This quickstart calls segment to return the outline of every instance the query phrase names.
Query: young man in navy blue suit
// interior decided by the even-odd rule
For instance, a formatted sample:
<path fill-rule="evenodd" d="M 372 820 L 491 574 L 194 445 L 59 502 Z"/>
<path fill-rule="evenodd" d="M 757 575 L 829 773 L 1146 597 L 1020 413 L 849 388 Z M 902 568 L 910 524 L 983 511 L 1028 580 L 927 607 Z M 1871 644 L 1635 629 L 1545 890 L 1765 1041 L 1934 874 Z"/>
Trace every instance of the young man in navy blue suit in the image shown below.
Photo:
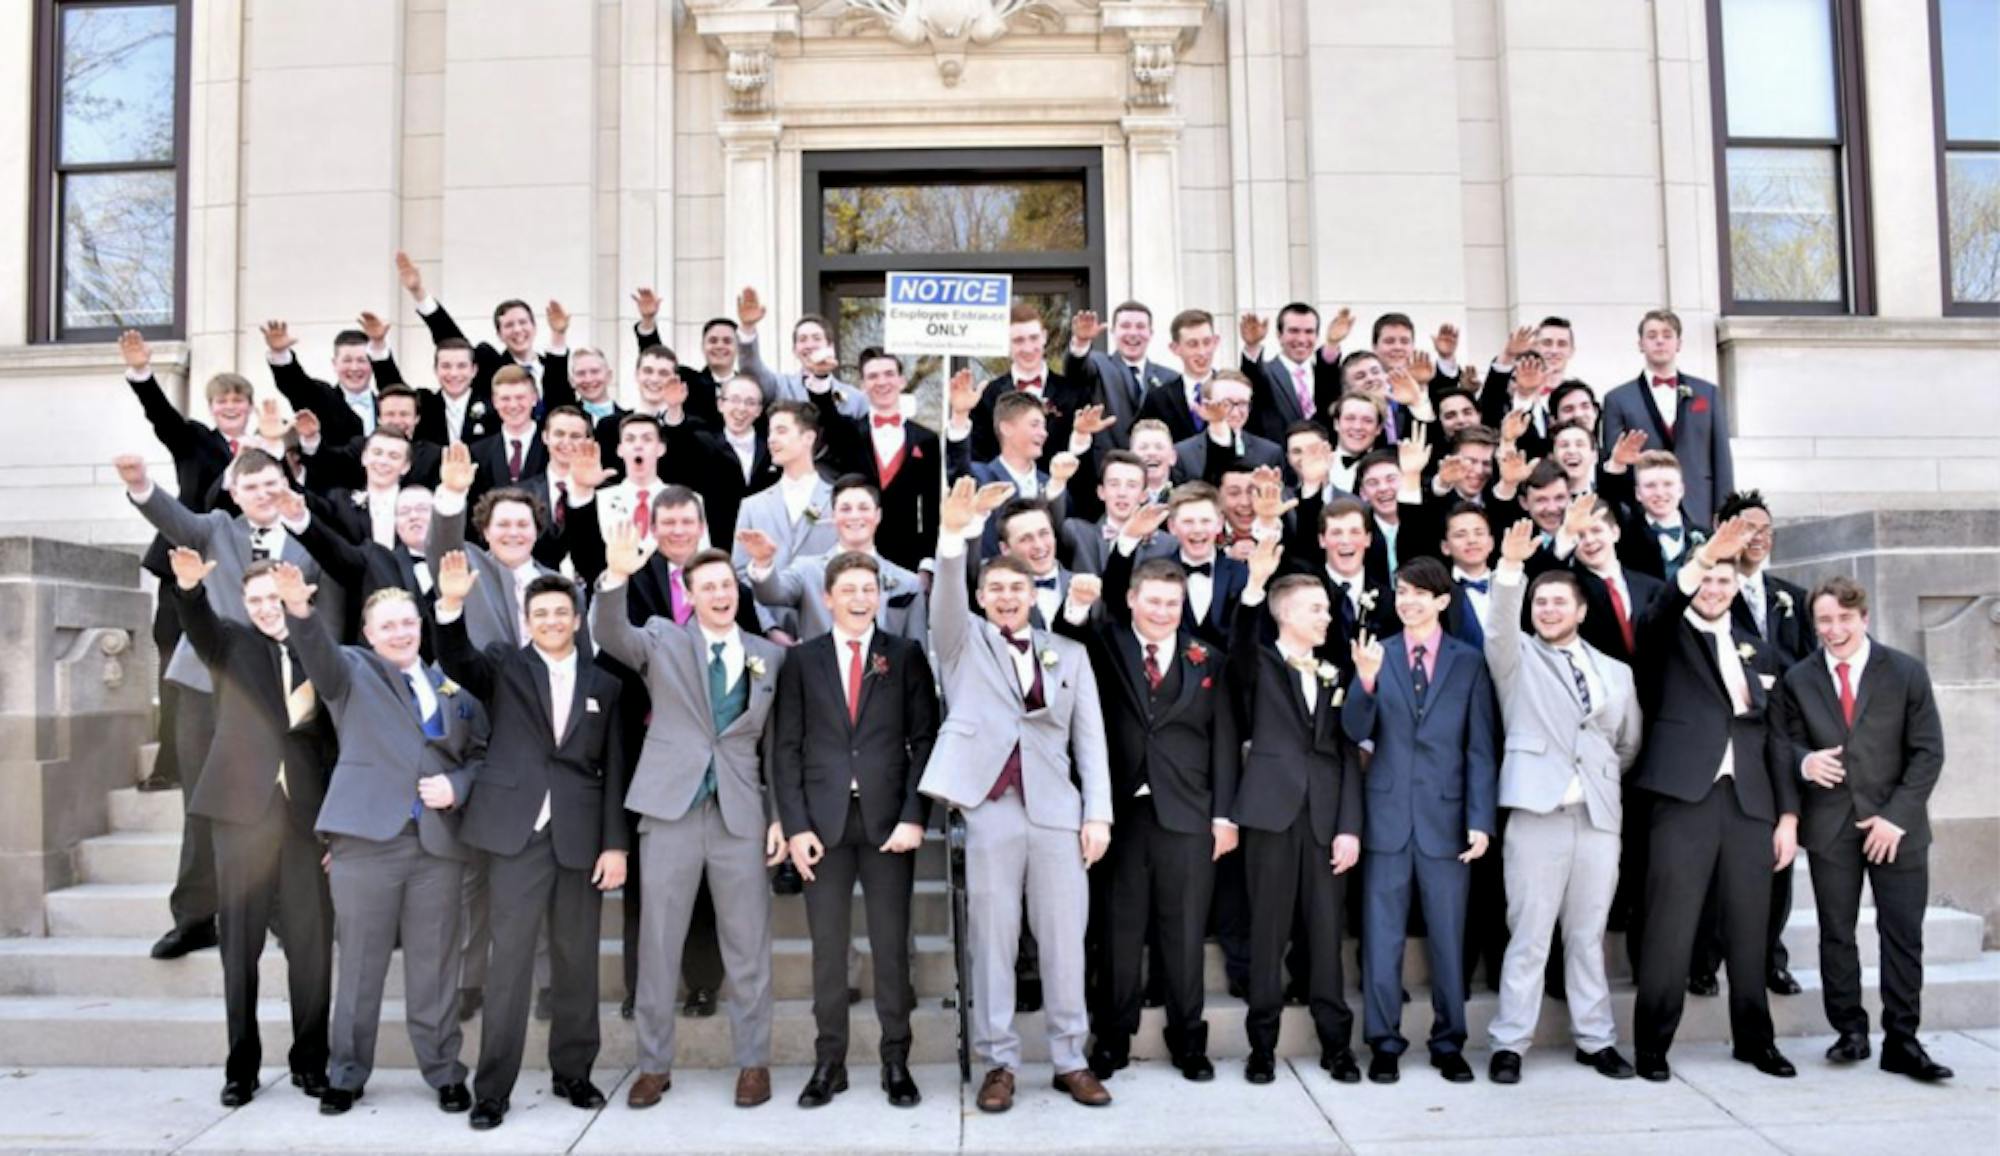
<path fill-rule="evenodd" d="M 1432 1065 L 1451 1083 L 1471 1082 L 1473 1075 L 1461 1052 L 1466 1038 L 1462 946 L 1471 863 L 1486 853 L 1496 821 L 1498 731 L 1493 686 L 1481 653 L 1443 630 L 1440 616 L 1451 601 L 1453 584 L 1443 565 L 1434 558 L 1416 558 L 1396 572 L 1396 609 L 1404 631 L 1385 643 L 1362 635 L 1351 644 L 1355 679 L 1341 711 L 1348 738 L 1375 744 L 1365 775 L 1362 960 L 1366 1039 L 1373 1052 L 1368 1078 L 1377 1083 L 1395 1082 L 1406 1041 L 1401 1033 L 1403 947 L 1413 885 L 1427 925 L 1434 1021 L 1429 1043 Z"/>

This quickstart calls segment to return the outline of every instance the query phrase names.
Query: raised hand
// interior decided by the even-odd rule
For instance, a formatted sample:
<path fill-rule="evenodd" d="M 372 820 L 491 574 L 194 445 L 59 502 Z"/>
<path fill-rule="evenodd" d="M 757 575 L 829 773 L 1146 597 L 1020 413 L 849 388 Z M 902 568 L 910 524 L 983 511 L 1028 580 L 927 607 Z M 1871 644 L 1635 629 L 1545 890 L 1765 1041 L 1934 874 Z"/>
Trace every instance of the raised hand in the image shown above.
<path fill-rule="evenodd" d="M 1121 532 L 1122 536 L 1143 541 L 1159 530 L 1166 520 L 1171 509 L 1163 503 L 1150 502 L 1135 510 L 1126 521 Z"/>
<path fill-rule="evenodd" d="M 314 441 L 320 438 L 322 431 L 321 423 L 317 414 L 309 409 L 299 411 L 293 415 L 292 426 L 302 441 Z"/>
<path fill-rule="evenodd" d="M 1422 385 L 1409 369 L 1399 369 L 1389 371 L 1390 395 L 1393 401 L 1407 408 L 1416 406 L 1422 397 Z M 1411 363 L 1415 366 L 1415 356 Z"/>
<path fill-rule="evenodd" d="M 651 329 L 661 307 L 661 298 L 651 287 L 641 286 L 631 295 L 641 327 Z"/>
<path fill-rule="evenodd" d="M 1239 318 L 1239 335 L 1242 346 L 1246 350 L 1261 346 L 1268 332 L 1268 322 L 1253 312 L 1246 312 Z"/>
<path fill-rule="evenodd" d="M 1088 346 L 1103 330 L 1100 319 L 1094 311 L 1082 310 L 1071 317 L 1071 338 L 1073 346 Z"/>
<path fill-rule="evenodd" d="M 1502 483 L 1517 489 L 1527 480 L 1540 459 L 1530 459 L 1518 449 L 1510 444 L 1502 447 L 1499 457 L 1499 476 Z"/>
<path fill-rule="evenodd" d="M 257 417 L 257 430 L 258 436 L 269 441 L 282 441 L 288 431 L 292 428 L 290 423 L 279 409 L 279 404 L 276 398 L 267 397 L 259 405 Z"/>
<path fill-rule="evenodd" d="M 147 471 L 143 458 L 135 454 L 122 454 L 113 458 L 113 464 L 121 480 L 131 492 L 137 492 L 144 489 L 148 483 Z"/>
<path fill-rule="evenodd" d="M 1113 428 L 1117 422 L 1115 416 L 1107 414 L 1103 405 L 1089 405 L 1076 411 L 1073 421 L 1073 429 L 1075 433 L 1093 437 L 1100 432 Z"/>
<path fill-rule="evenodd" d="M 142 335 L 136 329 L 127 329 L 121 333 L 118 344 L 121 356 L 128 368 L 136 373 L 148 373 L 150 362 L 150 347 Z"/>
<path fill-rule="evenodd" d="M 684 410 L 689 394 L 689 388 L 686 382 L 676 373 L 668 376 L 663 385 L 663 403 L 667 410 L 677 412 Z"/>
<path fill-rule="evenodd" d="M 569 480 L 572 493 L 582 495 L 596 490 L 615 475 L 615 471 L 602 461 L 603 448 L 592 440 L 580 445 L 573 451 L 569 467 Z"/>
<path fill-rule="evenodd" d="M 1530 519 L 1523 518 L 1516 521 L 1508 529 L 1502 540 L 1501 553 L 1503 568 L 1522 569 L 1535 552 L 1538 546 L 1534 525 Z"/>
<path fill-rule="evenodd" d="M 270 354 L 281 354 L 290 350 L 296 343 L 297 338 L 290 334 L 287 323 L 282 320 L 272 319 L 259 327 Z"/>
<path fill-rule="evenodd" d="M 440 557 L 436 578 L 436 589 L 439 605 L 448 608 L 455 608 L 462 604 L 471 591 L 479 576 L 477 572 L 471 569 L 468 558 L 463 550 L 453 550 Z"/>
<path fill-rule="evenodd" d="M 1015 487 L 1010 482 L 993 482 L 980 486 L 974 497 L 974 509 L 976 514 L 981 516 L 989 514 L 1005 505 L 1015 495 Z"/>
<path fill-rule="evenodd" d="M 446 446 L 442 455 L 439 472 L 441 489 L 462 495 L 468 493 L 474 482 L 478 468 L 471 458 L 469 447 L 464 442 Z"/>
<path fill-rule="evenodd" d="M 566 335 L 571 323 L 571 316 L 558 300 L 552 299 L 547 303 L 545 313 L 546 321 L 552 335 L 560 342 L 560 338 Z"/>
<path fill-rule="evenodd" d="M 1102 594 L 1102 578 L 1098 574 L 1076 573 L 1071 576 L 1066 595 L 1067 603 L 1080 611 L 1086 611 L 1100 599 Z"/>
<path fill-rule="evenodd" d="M 307 514 L 307 508 L 304 495 L 300 492 L 287 486 L 278 491 L 276 502 L 281 521 L 288 523 L 296 523 L 304 520 Z"/>
<path fill-rule="evenodd" d="M 277 593 L 287 610 L 297 616 L 304 616 L 309 610 L 311 601 L 317 589 L 316 585 L 307 582 L 302 571 L 295 564 L 288 562 L 278 562 L 272 571 Z"/>
<path fill-rule="evenodd" d="M 405 251 L 398 251 L 395 256 L 395 262 L 400 282 L 414 300 L 420 302 L 424 299 L 425 295 L 422 272 Z"/>
<path fill-rule="evenodd" d="M 1431 453 L 1426 425 L 1418 424 L 1409 436 L 1398 445 L 1398 463 L 1402 473 L 1408 477 L 1420 476 L 1422 471 L 1429 464 Z"/>
<path fill-rule="evenodd" d="M 1509 363 L 1517 363 L 1519 359 L 1533 348 L 1536 331 L 1536 327 L 1529 325 L 1516 328 L 1509 335 L 1505 344 L 1503 356 Z"/>
<path fill-rule="evenodd" d="M 1599 500 L 1595 494 L 1585 493 L 1576 496 L 1567 507 L 1559 533 L 1572 541 L 1579 540 L 1596 518 Z"/>
<path fill-rule="evenodd" d="M 1315 494 L 1323 489 L 1330 475 L 1334 450 L 1326 441 L 1311 437 L 1303 442 L 1297 469 L 1299 480 L 1299 492 L 1303 494 Z"/>
<path fill-rule="evenodd" d="M 752 528 L 744 528 L 737 531 L 735 537 L 736 543 L 744 548 L 746 554 L 754 565 L 760 568 L 769 567 L 775 560 L 778 548 L 776 543 L 763 531 Z"/>
<path fill-rule="evenodd" d="M 807 355 L 804 362 L 804 369 L 809 376 L 818 377 L 826 377 L 831 375 L 838 365 L 838 356 L 834 345 L 828 344 L 819 347 Z"/>
<path fill-rule="evenodd" d="M 1461 387 L 1474 398 L 1478 398 L 1481 381 L 1481 376 L 1477 368 L 1469 364 L 1460 367 L 1460 376 Z"/>
<path fill-rule="evenodd" d="M 952 376 L 949 383 L 949 401 L 952 425 L 961 424 L 977 406 L 980 399 L 980 391 L 974 382 L 971 368 L 962 368 Z"/>
<path fill-rule="evenodd" d="M 1735 559 L 1740 554 L 1754 533 L 1754 528 L 1739 515 L 1726 520 L 1717 526 L 1703 549 L 1711 563 Z"/>
<path fill-rule="evenodd" d="M 1429 355 L 1420 350 L 1413 350 L 1409 360 L 1410 375 L 1421 385 L 1426 386 L 1436 377 L 1436 365 Z"/>
<path fill-rule="evenodd" d="M 1276 483 L 1253 483 L 1252 491 L 1254 515 L 1257 521 L 1265 523 L 1276 522 L 1298 505 L 1298 499 L 1284 499 L 1282 486 Z"/>
<path fill-rule="evenodd" d="M 199 586 L 216 567 L 216 561 L 204 561 L 198 551 L 183 547 L 176 547 L 170 550 L 169 558 L 172 572 L 179 588 L 189 592 Z"/>
<path fill-rule="evenodd" d="M 1355 319 L 1350 307 L 1341 307 L 1329 321 L 1325 332 L 1323 344 L 1328 347 L 1339 347 L 1352 330 Z"/>
<path fill-rule="evenodd" d="M 1207 427 L 1226 430 L 1231 412 L 1231 407 L 1227 401 L 1217 399 L 1211 394 L 1205 394 L 1199 409 Z"/>
<path fill-rule="evenodd" d="M 621 521 L 614 526 L 606 542 L 606 568 L 622 578 L 628 578 L 643 568 L 655 548 L 655 543 L 641 535 L 637 527 L 629 522 Z"/>
<path fill-rule="evenodd" d="M 1501 435 L 1503 446 L 1510 447 L 1517 445 L 1529 427 L 1530 416 L 1527 410 L 1511 410 L 1502 418 Z"/>
<path fill-rule="evenodd" d="M 962 537 L 975 517 L 976 490 L 974 481 L 969 477 L 960 477 L 951 487 L 941 505 L 939 516 L 940 528 L 943 533 Z"/>
<path fill-rule="evenodd" d="M 1261 466 L 1251 472 L 1251 483 L 1253 487 L 1261 485 L 1283 485 L 1283 476 L 1279 468 L 1275 466 Z"/>
<path fill-rule="evenodd" d="M 1636 464 L 1643 453 L 1648 436 L 1644 430 L 1630 429 L 1621 434 L 1612 447 L 1611 460 L 1613 465 L 1622 469 L 1628 469 Z"/>
<path fill-rule="evenodd" d="M 1382 642 L 1364 629 L 1360 631 L 1350 645 L 1350 656 L 1358 679 L 1364 687 L 1372 690 L 1385 658 L 1385 652 Z"/>
<path fill-rule="evenodd" d="M 736 303 L 737 316 L 741 329 L 753 331 L 766 315 L 767 311 L 756 290 L 751 287 L 745 287 L 739 292 Z"/>
<path fill-rule="evenodd" d="M 1050 486 L 1051 490 L 1059 490 L 1066 487 L 1068 483 L 1080 469 L 1081 459 L 1075 454 L 1065 451 L 1055 454 L 1049 463 Z"/>
<path fill-rule="evenodd" d="M 368 338 L 371 345 L 381 345 L 385 343 L 390 324 L 380 316 L 364 310 L 357 319 L 358 326 Z"/>
<path fill-rule="evenodd" d="M 1546 366 L 1540 355 L 1531 352 L 1522 355 L 1516 359 L 1513 374 L 1513 391 L 1522 396 L 1531 397 L 1539 394 L 1547 383 Z"/>
<path fill-rule="evenodd" d="M 1435 477 L 1436 481 L 1448 491 L 1457 489 L 1465 480 L 1467 472 L 1467 463 L 1456 454 L 1446 455 L 1440 462 Z"/>
<path fill-rule="evenodd" d="M 1433 339 L 1433 344 L 1439 360 L 1448 361 L 1455 358 L 1460 336 L 1458 328 L 1450 323 L 1443 323 L 1439 328 Z"/>
<path fill-rule="evenodd" d="M 1246 562 L 1249 572 L 1246 590 L 1263 591 L 1270 580 L 1275 574 L 1283 553 L 1282 539 L 1277 534 L 1256 541 Z"/>

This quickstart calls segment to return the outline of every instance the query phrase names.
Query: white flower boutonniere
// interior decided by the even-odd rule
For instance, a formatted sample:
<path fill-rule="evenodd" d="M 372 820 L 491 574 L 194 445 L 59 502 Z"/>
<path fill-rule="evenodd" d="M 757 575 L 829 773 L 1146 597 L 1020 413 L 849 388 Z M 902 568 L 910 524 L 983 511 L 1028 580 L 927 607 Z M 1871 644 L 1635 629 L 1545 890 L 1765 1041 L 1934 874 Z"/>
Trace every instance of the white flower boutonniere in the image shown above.
<path fill-rule="evenodd" d="M 746 657 L 745 666 L 753 678 L 760 679 L 766 675 L 766 666 L 761 657 L 751 655 Z"/>
<path fill-rule="evenodd" d="M 475 419 L 483 417 L 487 411 L 485 403 L 476 400 L 471 403 L 469 412 Z"/>
<path fill-rule="evenodd" d="M 1694 392 L 1690 386 L 1686 384 L 1678 385 L 1677 394 L 1680 399 L 1690 399 L 1694 397 Z"/>
<path fill-rule="evenodd" d="M 1780 590 L 1776 595 L 1781 611 L 1787 618 L 1794 614 L 1794 601 L 1789 592 Z"/>
<path fill-rule="evenodd" d="M 365 508 L 367 504 L 367 495 L 365 490 L 361 491 L 355 491 L 350 493 L 350 499 L 353 505 L 357 508 Z"/>
<path fill-rule="evenodd" d="M 1378 595 L 1375 589 L 1365 589 L 1355 598 L 1358 605 L 1363 611 L 1372 611 L 1376 608 Z"/>
<path fill-rule="evenodd" d="M 1038 659 L 1044 669 L 1052 669 L 1059 664 L 1059 657 L 1054 649 L 1045 649 L 1039 652 Z"/>
<path fill-rule="evenodd" d="M 1740 643 L 1737 647 L 1737 653 L 1740 659 L 1745 662 L 1752 661 L 1756 655 L 1756 650 L 1750 643 Z"/>
<path fill-rule="evenodd" d="M 822 510 L 815 506 L 810 506 L 805 509 L 803 516 L 808 523 L 818 523 L 824 515 Z"/>
<path fill-rule="evenodd" d="M 1321 662 L 1316 669 L 1316 676 L 1322 684 L 1331 685 L 1338 679 L 1338 669 L 1330 663 Z"/>
<path fill-rule="evenodd" d="M 438 685 L 437 690 L 440 695 L 447 696 L 451 696 L 457 694 L 461 688 L 455 682 L 447 678 Z"/>
<path fill-rule="evenodd" d="M 1338 708 L 1343 705 L 1345 697 L 1345 687 L 1337 687 L 1329 701 L 1329 707 L 1334 708 Z"/>

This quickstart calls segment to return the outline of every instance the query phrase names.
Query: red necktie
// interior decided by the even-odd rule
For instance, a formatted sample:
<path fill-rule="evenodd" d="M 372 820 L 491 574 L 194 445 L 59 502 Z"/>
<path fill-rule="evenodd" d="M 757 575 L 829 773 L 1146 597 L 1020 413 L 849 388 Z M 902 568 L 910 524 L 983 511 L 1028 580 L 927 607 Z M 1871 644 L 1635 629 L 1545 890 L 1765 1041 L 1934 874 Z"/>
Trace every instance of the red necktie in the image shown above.
<path fill-rule="evenodd" d="M 1145 647 L 1144 671 L 1150 690 L 1157 692 L 1163 680 L 1163 672 L 1157 660 L 1158 644 L 1149 642 Z"/>
<path fill-rule="evenodd" d="M 230 457 L 233 459 L 239 452 L 239 441 L 235 438 L 229 438 L 227 441 Z"/>
<path fill-rule="evenodd" d="M 847 684 L 847 698 L 851 724 L 858 721 L 858 711 L 862 685 L 862 653 L 860 640 L 848 640 L 847 644 L 851 653 Z"/>
<path fill-rule="evenodd" d="M 641 488 L 638 492 L 633 517 L 634 524 L 642 537 L 646 535 L 650 528 L 650 510 L 649 493 L 647 489 Z"/>
<path fill-rule="evenodd" d="M 523 464 L 523 452 L 521 439 L 509 438 L 511 448 L 508 463 L 510 481 L 519 481 Z"/>
<path fill-rule="evenodd" d="M 1839 697 L 1844 720 L 1849 729 L 1853 727 L 1855 712 L 1855 696 L 1849 676 L 1850 664 L 1844 661 L 1837 663 L 1835 670 L 1839 683 Z"/>
<path fill-rule="evenodd" d="M 1606 581 L 1606 585 L 1614 613 L 1619 625 L 1620 632 L 1628 655 L 1635 653 L 1636 647 L 1634 630 L 1625 601 L 1616 582 Z"/>
<path fill-rule="evenodd" d="M 892 415 L 888 416 L 874 415 L 871 422 L 875 427 L 886 428 L 900 427 L 904 419 L 899 415 Z"/>
<path fill-rule="evenodd" d="M 552 521 L 559 532 L 563 527 L 565 522 L 568 493 L 566 481 L 557 481 L 556 486 L 556 500 L 552 515 Z"/>

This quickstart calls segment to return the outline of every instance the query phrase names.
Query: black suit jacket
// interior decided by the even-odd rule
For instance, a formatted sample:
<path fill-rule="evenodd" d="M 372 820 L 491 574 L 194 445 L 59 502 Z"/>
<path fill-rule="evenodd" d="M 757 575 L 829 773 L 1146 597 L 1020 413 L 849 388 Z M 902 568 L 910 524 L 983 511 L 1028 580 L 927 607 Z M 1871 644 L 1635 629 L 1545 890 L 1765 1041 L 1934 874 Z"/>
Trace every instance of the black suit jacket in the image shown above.
<path fill-rule="evenodd" d="M 1187 404 L 1184 380 L 1177 375 L 1173 382 L 1150 389 L 1142 400 L 1138 416 L 1140 420 L 1153 419 L 1165 422 L 1174 442 L 1181 442 L 1204 431 L 1206 422 L 1190 410 Z"/>
<path fill-rule="evenodd" d="M 364 436 L 365 430 L 362 421 L 347 404 L 341 387 L 313 378 L 306 372 L 295 349 L 287 363 L 270 365 L 275 385 L 295 411 L 311 411 L 320 421 L 323 444 L 339 445 Z"/>
<path fill-rule="evenodd" d="M 471 387 L 473 397 L 487 405 L 490 412 L 492 379 L 498 370 L 510 364 L 516 364 L 508 351 L 485 341 L 474 344 L 475 373 Z M 435 342 L 449 338 L 465 339 L 465 335 L 440 302 L 435 312 L 421 317 Z M 496 416 L 488 419 L 489 432 L 498 430 L 498 421 Z M 544 378 L 548 372 L 548 366 L 544 364 Z"/>
<path fill-rule="evenodd" d="M 1607 584 L 1573 556 L 1568 566 L 1584 588 L 1586 615 L 1579 632 L 1583 640 L 1604 654 L 1631 665 L 1636 665 L 1637 655 L 1635 647 L 1627 645 L 1613 606 Z M 1638 625 L 1646 610 L 1664 589 L 1664 581 L 1649 575 L 1625 569 L 1622 573 L 1629 596 L 1627 610 L 1632 622 L 1635 645 L 1638 638 Z"/>
<path fill-rule="evenodd" d="M 177 480 L 176 494 L 183 505 L 198 514 L 209 510 L 208 495 L 217 488 L 232 459 L 227 438 L 212 427 L 186 417 L 168 401 L 156 379 L 150 376 L 139 382 L 128 382 L 157 438 L 174 460 Z M 144 567 L 167 583 L 172 581 L 167 542 L 156 534 L 144 558 Z"/>
<path fill-rule="evenodd" d="M 316 453 L 302 456 L 307 467 L 306 490 L 328 496 L 339 490 L 366 491 L 367 475 L 361 460 L 367 440 L 357 436 L 342 445 L 321 441 Z M 412 441 L 409 466 L 400 484 L 421 486 L 435 490 L 439 485 L 443 451 L 440 446 L 426 441 Z"/>
<path fill-rule="evenodd" d="M 464 804 L 458 835 L 468 844 L 497 855 L 517 855 L 527 844 L 545 796 L 550 802 L 553 850 L 558 863 L 571 870 L 590 870 L 603 850 L 630 850 L 630 835 L 623 811 L 626 768 L 619 717 L 620 683 L 612 673 L 594 666 L 586 638 L 577 641 L 575 684 L 563 736 L 558 743 L 551 725 L 553 710 L 548 666 L 534 646 L 512 648 L 496 643 L 483 651 L 473 648 L 462 615 L 436 628 L 441 669 L 486 704 L 493 731 L 477 788 Z"/>
<path fill-rule="evenodd" d="M 749 481 L 745 480 L 741 460 L 720 432 L 694 420 L 690 413 L 677 425 L 663 426 L 667 448 L 659 467 L 662 481 L 686 485 L 702 495 L 711 541 L 724 550 L 732 549 L 738 514 L 744 499 L 778 482 L 782 473 L 772 464 L 765 435 L 758 433 Z"/>
<path fill-rule="evenodd" d="M 936 737 L 939 710 L 932 671 L 919 644 L 875 629 L 864 657 L 858 717 L 850 720 L 846 696 L 850 655 L 836 649 L 837 640 L 831 631 L 796 646 L 779 671 L 772 725 L 772 787 L 783 829 L 788 836 L 811 830 L 829 844 L 841 838 L 853 785 L 858 786 L 863 828 L 871 845 L 883 844 L 899 822 L 928 823 L 929 802 L 917 789 Z"/>
<path fill-rule="evenodd" d="M 415 434 L 416 441 L 442 447 L 451 443 L 448 414 L 443 393 L 439 390 L 419 390 L 419 416 Z M 457 440 L 470 444 L 499 430 L 499 418 L 492 412 L 489 397 L 468 390 L 469 401 L 462 415 Z"/>
<path fill-rule="evenodd" d="M 1856 822 L 1879 815 L 1903 830 L 1902 853 L 1922 852 L 1931 841 L 1927 805 L 1944 763 L 1944 731 L 1927 669 L 1917 659 L 1871 639 L 1868 665 L 1849 675 L 1855 686 L 1855 724 L 1850 728 L 1843 718 L 1835 681 L 1821 648 L 1792 666 L 1780 680 L 1782 732 L 1788 748 L 1784 767 L 1789 775 L 1800 775 L 1804 759 L 1810 752 L 1839 746 L 1846 778 L 1829 789 L 1800 779 L 1800 843 L 1814 853 L 1825 853 Z"/>
<path fill-rule="evenodd" d="M 1777 652 L 1781 666 L 1787 668 L 1800 661 L 1818 645 L 1809 623 L 1808 592 L 1802 587 L 1777 577 L 1766 570 L 1762 575 L 1766 630 L 1762 636 Z M 1733 626 L 1739 631 L 1757 635 L 1756 621 L 1744 594 L 1740 591 L 1731 608 Z"/>
<path fill-rule="evenodd" d="M 713 375 L 705 366 L 690 368 L 684 363 L 680 363 L 677 376 L 688 386 L 688 396 L 684 408 L 686 413 L 715 428 L 720 428 L 722 423 L 719 407 L 719 386 Z M 657 329 L 649 333 L 641 331 L 635 322 L 634 331 L 640 352 L 663 344 Z"/>
<path fill-rule="evenodd" d="M 298 830 L 311 831 L 321 804 L 336 749 L 329 714 L 323 706 L 299 728 L 291 728 L 286 703 L 287 688 L 281 684 L 280 644 L 252 627 L 218 617 L 202 587 L 183 592 L 171 579 L 164 587 L 178 603 L 183 628 L 190 645 L 211 670 L 216 688 L 216 733 L 187 806 L 190 813 L 223 822 L 247 824 L 260 820 L 277 798 L 288 809 Z M 297 681 L 307 677 L 295 653 L 291 660 Z M 286 784 L 282 792 L 276 780 L 282 762 Z"/>
<path fill-rule="evenodd" d="M 382 588 L 406 589 L 415 599 L 422 623 L 422 653 L 427 661 L 434 657 L 433 596 L 417 578 L 417 566 L 427 564 L 414 557 L 400 541 L 393 549 L 386 549 L 364 535 L 359 541 L 332 525 L 322 508 L 316 508 L 304 531 L 295 537 L 328 576 L 342 587 L 345 619 L 342 625 L 342 642 L 358 643 L 361 609 L 369 597 Z"/>
<path fill-rule="evenodd" d="M 884 465 L 877 460 L 869 421 L 840 414 L 832 390 L 810 396 L 818 412 L 823 461 L 838 474 L 857 473 L 867 478 L 881 490 L 883 515 L 875 543 L 882 556 L 913 571 L 934 554 L 945 453 L 936 433 L 912 422 L 904 421 L 905 447 L 887 482 L 883 481 Z"/>
<path fill-rule="evenodd" d="M 1644 748 L 1630 773 L 1635 786 L 1662 796 L 1690 803 L 1702 801 L 1714 787 L 1726 744 L 1732 751 L 1738 802 L 1750 817 L 1774 823 L 1781 814 L 1798 812 L 1797 768 L 1788 766 L 1789 746 L 1771 716 L 1770 698 L 1759 673 L 1774 669 L 1772 652 L 1752 635 L 1735 634 L 1733 644 L 1752 647 L 1753 657 L 1743 663 L 1751 709 L 1737 716 L 1719 666 L 1713 637 L 1694 628 L 1684 617 L 1692 599 L 1675 584 L 1668 584 L 1642 615 L 1637 628 L 1640 660 L 1633 670 L 1647 724 Z"/>
<path fill-rule="evenodd" d="M 1308 712 L 1299 673 L 1287 664 L 1275 647 L 1261 639 L 1271 626 L 1264 604 L 1249 608 L 1238 606 L 1233 617 L 1227 663 L 1240 733 L 1249 740 L 1239 780 L 1233 817 L 1239 825 L 1271 833 L 1287 830 L 1305 807 L 1316 842 L 1329 848 L 1336 835 L 1360 835 L 1363 809 L 1362 774 L 1356 749 L 1342 730 L 1338 700 L 1344 693 L 1340 682 L 1315 679 L 1316 705 Z"/>
<path fill-rule="evenodd" d="M 1274 356 L 1269 361 L 1255 362 L 1246 357 L 1240 358 L 1240 369 L 1252 382 L 1251 420 L 1246 429 L 1282 446 L 1285 440 L 1285 430 L 1299 420 L 1310 420 L 1332 433 L 1328 409 L 1341 393 L 1339 363 L 1329 361 L 1317 346 L 1312 356 L 1314 413 L 1301 412 L 1296 387 L 1281 360 Z"/>
<path fill-rule="evenodd" d="M 1156 390 L 1170 390 L 1177 394 L 1182 391 L 1182 375 L 1177 371 L 1147 359 L 1139 368 L 1143 376 L 1136 379 L 1131 367 L 1116 353 L 1092 350 L 1079 357 L 1065 350 L 1063 376 L 1082 382 L 1115 421 L 1114 426 L 1096 437 L 1099 445 L 1122 447 L 1129 443 L 1130 427 L 1139 416 L 1147 397 Z"/>
<path fill-rule="evenodd" d="M 1047 437 L 1038 463 L 1045 469 L 1054 455 L 1067 449 L 1077 409 L 1097 403 L 1092 385 L 1083 381 L 1067 378 L 1055 372 L 1053 366 L 1046 366 L 1041 390 L 1047 422 Z M 994 406 L 1001 395 L 1017 390 L 1011 371 L 989 381 L 971 413 L 970 453 L 974 460 L 985 461 L 998 457 L 1000 451 L 993 419 Z"/>
<path fill-rule="evenodd" d="M 1220 648 L 1228 644 L 1232 612 L 1248 582 L 1248 568 L 1245 563 L 1218 551 L 1211 564 L 1211 594 L 1206 616 L 1197 618 L 1191 598 L 1183 601 L 1182 628 L 1210 647 Z M 1101 600 L 1113 618 L 1128 622 L 1131 614 L 1126 599 L 1134 570 L 1147 552 L 1144 544 L 1131 557 L 1120 553 L 1114 544 L 1108 544 L 1105 557 Z M 1182 565 L 1178 550 L 1153 556 L 1168 558 Z"/>
<path fill-rule="evenodd" d="M 510 449 L 508 436 L 496 425 L 496 432 L 470 445 L 469 452 L 478 469 L 467 498 L 468 512 L 486 492 L 515 485 L 508 468 Z M 531 437 L 523 439 L 523 459 L 519 481 L 544 476 L 548 473 L 549 456 L 546 442 L 537 426 Z"/>

